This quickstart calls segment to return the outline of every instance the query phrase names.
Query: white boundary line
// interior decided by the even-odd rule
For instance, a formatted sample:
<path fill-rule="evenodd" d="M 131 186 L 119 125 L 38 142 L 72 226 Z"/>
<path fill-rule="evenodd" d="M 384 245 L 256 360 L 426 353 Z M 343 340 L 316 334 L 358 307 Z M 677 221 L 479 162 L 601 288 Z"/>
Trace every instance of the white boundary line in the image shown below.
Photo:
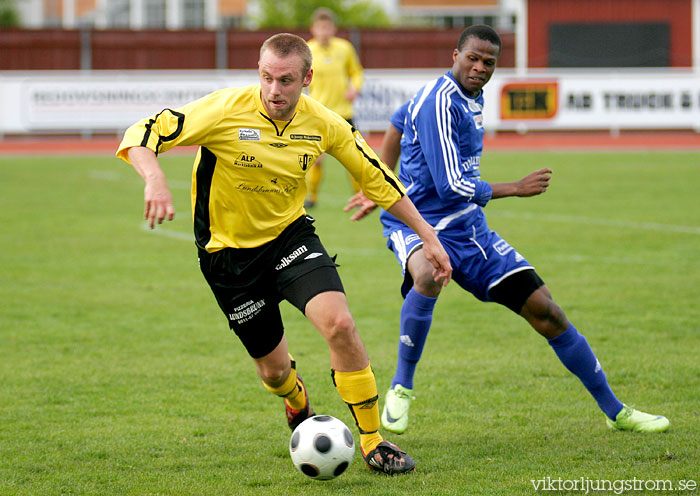
<path fill-rule="evenodd" d="M 523 218 L 537 220 L 545 220 L 555 222 L 576 223 L 580 224 L 599 225 L 611 227 L 669 232 L 674 232 L 686 234 L 700 235 L 700 227 L 683 226 L 654 223 L 631 222 L 610 220 L 575 216 L 548 214 L 517 213 L 511 211 L 494 212 L 491 216 L 500 216 L 515 218 Z M 164 228 L 159 226 L 155 229 L 151 230 L 146 222 L 141 224 L 142 230 L 163 236 L 188 241 L 193 241 L 195 236 L 191 233 L 185 233 Z M 361 255 L 367 254 L 368 255 L 379 253 L 381 250 L 373 249 L 364 249 L 344 250 L 340 249 L 339 252 L 344 253 L 349 253 Z M 623 260 L 614 258 L 609 260 L 619 262 Z M 576 260 L 575 256 L 570 257 Z"/>
<path fill-rule="evenodd" d="M 688 260 L 653 259 L 622 257 L 610 257 L 590 256 L 568 253 L 570 254 L 557 254 L 549 257 L 550 261 L 557 263 L 562 262 L 584 263 L 589 262 L 629 265 L 666 266 L 681 263 L 688 263 Z M 152 234 L 185 241 L 193 242 L 195 235 L 172 230 L 158 226 L 153 230 L 149 228 L 147 223 L 145 222 L 140 225 L 142 230 Z M 376 257 L 377 254 L 383 253 L 390 254 L 389 250 L 365 248 L 357 249 L 346 249 L 340 248 L 332 251 L 346 255 L 353 256 Z"/>
<path fill-rule="evenodd" d="M 505 217 L 522 218 L 537 220 L 595 225 L 667 232 L 673 232 L 700 235 L 700 227 L 676 225 L 647 222 L 638 222 L 565 215 L 524 213 L 512 211 L 492 211 L 487 215 L 491 217 L 500 215 Z M 110 171 L 93 170 L 89 172 L 89 176 L 94 179 L 122 182 L 138 182 L 129 180 L 119 173 Z M 168 180 L 171 189 L 184 190 L 191 190 L 191 185 L 189 181 Z M 344 199 L 343 195 L 327 195 L 329 201 L 337 201 L 343 199 L 339 204 L 344 205 Z"/>
<path fill-rule="evenodd" d="M 489 213 L 489 217 L 499 217 L 522 218 L 534 220 L 545 220 L 555 222 L 573 223 L 633 229 L 700 235 L 700 227 L 676 225 L 647 222 L 634 222 L 567 215 L 526 213 L 511 211 L 496 211 Z M 141 224 L 141 230 L 174 239 L 193 242 L 194 234 L 167 229 L 159 226 L 152 230 L 145 222 Z M 138 182 L 129 180 L 119 173 L 110 171 L 92 170 L 88 175 L 94 179 L 121 182 Z M 345 250 L 341 249 L 337 252 L 355 255 L 374 255 L 383 251 L 376 249 L 361 249 Z M 190 182 L 173 180 L 170 184 L 171 189 L 190 190 Z M 596 258 L 596 260 L 617 263 L 650 263 L 646 261 L 635 262 L 631 260 L 618 258 L 610 258 L 606 259 Z M 588 260 L 588 258 L 576 255 L 565 256 L 555 257 L 554 259 L 579 261 Z"/>
<path fill-rule="evenodd" d="M 138 179 L 138 175 L 129 174 L 129 177 L 114 171 L 96 170 L 91 170 L 89 173 L 89 177 L 93 179 L 134 184 L 138 183 L 143 185 L 143 180 Z M 191 182 L 178 180 L 168 179 L 167 181 L 170 188 L 177 190 L 182 190 L 191 191 Z"/>
<path fill-rule="evenodd" d="M 651 230 L 658 231 L 700 235 L 700 227 L 687 226 L 645 222 L 634 222 L 577 216 L 550 214 L 541 214 L 525 213 L 510 211 L 498 211 L 496 212 L 489 212 L 489 217 L 500 216 L 518 218 L 525 218 L 535 220 L 544 220 L 556 222 L 574 223 L 633 229 Z"/>
<path fill-rule="evenodd" d="M 175 239 L 194 242 L 194 233 L 185 233 L 172 230 L 158 226 L 151 230 L 147 222 L 143 222 L 140 229 L 149 233 Z M 362 248 L 358 249 L 345 249 L 341 248 L 333 250 L 335 252 L 352 255 L 367 256 L 374 256 L 380 253 L 385 253 L 390 254 L 389 250 L 385 249 Z"/>
<path fill-rule="evenodd" d="M 141 230 L 151 233 L 171 238 L 187 241 L 194 243 L 194 233 L 185 233 L 178 231 L 172 230 L 158 226 L 153 229 L 150 228 L 147 222 L 141 223 Z"/>

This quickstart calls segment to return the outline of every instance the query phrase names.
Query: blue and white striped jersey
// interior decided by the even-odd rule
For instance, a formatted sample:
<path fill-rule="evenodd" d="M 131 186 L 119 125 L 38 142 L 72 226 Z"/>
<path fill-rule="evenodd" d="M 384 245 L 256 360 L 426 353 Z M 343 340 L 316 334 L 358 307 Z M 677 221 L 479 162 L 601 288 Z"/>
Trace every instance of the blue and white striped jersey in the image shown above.
<path fill-rule="evenodd" d="M 399 177 L 407 189 L 408 195 L 427 222 L 439 231 L 459 217 L 462 225 L 464 221 L 473 224 L 483 220 L 481 208 L 491 199 L 492 189 L 488 183 L 480 179 L 480 160 L 483 147 L 483 91 L 476 97 L 469 96 L 454 79 L 450 71 L 440 78 L 430 82 L 420 89 L 408 104 L 401 107 L 391 119 L 392 123 L 399 131 L 403 131 Z M 384 236 L 399 227 L 401 223 L 383 210 L 380 217 L 384 227 Z M 405 117 L 401 119 L 401 111 L 405 111 Z M 399 127 L 403 121 L 403 128 Z"/>

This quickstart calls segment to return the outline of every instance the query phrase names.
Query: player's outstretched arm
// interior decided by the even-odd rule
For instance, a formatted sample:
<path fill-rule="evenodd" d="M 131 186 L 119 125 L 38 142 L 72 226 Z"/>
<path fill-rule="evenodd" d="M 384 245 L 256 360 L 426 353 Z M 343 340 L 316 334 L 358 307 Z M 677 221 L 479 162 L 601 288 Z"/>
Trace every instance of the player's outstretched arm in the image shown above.
<path fill-rule="evenodd" d="M 153 229 L 155 223 L 161 224 L 165 218 L 171 221 L 174 217 L 174 210 L 172 198 L 165 176 L 159 164 L 156 156 L 154 152 L 147 147 L 129 147 L 128 152 L 129 160 L 134 168 L 144 180 L 146 184 L 144 191 L 144 217 L 148 222 L 150 228 Z"/>
<path fill-rule="evenodd" d="M 423 251 L 425 258 L 434 266 L 433 277 L 436 282 L 446 286 L 451 279 L 452 269 L 449 258 L 433 229 L 423 218 L 407 196 L 404 196 L 387 210 L 388 212 L 408 226 L 420 237 L 423 242 Z"/>
<path fill-rule="evenodd" d="M 511 196 L 528 197 L 535 196 L 544 193 L 547 189 L 549 185 L 550 177 L 552 170 L 548 168 L 543 168 L 529 174 L 517 182 L 507 183 L 491 183 L 492 192 L 492 199 L 507 197 Z"/>

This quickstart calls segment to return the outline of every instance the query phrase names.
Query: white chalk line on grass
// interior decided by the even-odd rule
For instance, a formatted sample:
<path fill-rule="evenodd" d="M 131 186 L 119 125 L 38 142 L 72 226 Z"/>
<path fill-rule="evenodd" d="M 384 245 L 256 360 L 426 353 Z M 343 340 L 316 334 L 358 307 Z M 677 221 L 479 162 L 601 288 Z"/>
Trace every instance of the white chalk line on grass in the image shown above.
<path fill-rule="evenodd" d="M 140 225 L 142 230 L 150 233 L 170 238 L 193 242 L 194 242 L 194 233 L 186 233 L 169 229 L 158 225 L 153 229 L 150 228 L 147 222 L 144 222 Z M 374 256 L 379 253 L 389 252 L 387 249 L 380 249 L 368 248 L 352 249 L 343 248 L 332 250 L 340 253 L 367 256 Z"/>
<path fill-rule="evenodd" d="M 683 264 L 688 265 L 700 265 L 700 262 L 695 262 L 685 259 L 680 259 L 674 260 L 667 258 L 655 258 L 651 259 L 641 258 L 588 256 L 577 254 L 569 253 L 567 254 L 557 254 L 548 256 L 549 260 L 556 262 L 587 263 L 603 263 L 625 265 L 665 266 Z M 194 235 L 191 233 L 187 233 L 171 230 L 157 225 L 155 229 L 151 229 L 146 222 L 141 224 L 141 230 L 157 235 L 190 242 L 194 242 Z M 365 248 L 354 249 L 350 248 L 337 248 L 330 251 L 345 255 L 370 257 L 374 258 L 379 254 L 385 253 L 389 256 L 389 250 L 385 249 Z"/>
<path fill-rule="evenodd" d="M 143 185 L 143 181 L 139 179 L 137 174 L 135 175 L 130 174 L 128 178 L 118 172 L 98 170 L 91 170 L 89 173 L 89 177 L 93 179 L 134 184 L 139 184 Z M 167 181 L 170 188 L 177 190 L 182 190 L 191 191 L 191 182 L 178 180 L 168 179 Z"/>
<path fill-rule="evenodd" d="M 509 217 L 517 217 L 535 220 L 544 220 L 556 222 L 562 222 L 625 228 L 671 232 L 700 235 L 700 227 L 676 225 L 659 223 L 626 221 L 611 219 L 594 218 L 579 216 L 552 214 L 526 213 L 511 211 L 497 211 L 488 213 L 488 217 L 504 216 Z M 118 172 L 94 170 L 89 172 L 91 178 L 104 180 L 124 182 L 138 182 L 138 180 L 127 180 Z M 323 195 L 321 200 L 325 199 L 333 205 L 343 206 L 348 199 L 340 195 Z M 185 190 L 189 191 L 192 187 L 189 181 L 168 180 L 169 185 L 172 189 Z"/>
<path fill-rule="evenodd" d="M 194 233 L 185 233 L 178 231 L 168 229 L 162 227 L 158 225 L 153 229 L 150 228 L 147 222 L 143 222 L 141 225 L 141 229 L 147 232 L 161 236 L 177 239 L 194 243 Z"/>
<path fill-rule="evenodd" d="M 489 212 L 489 217 L 501 216 L 518 218 L 517 217 L 535 220 L 546 220 L 556 222 L 561 222 L 581 224 L 598 225 L 609 227 L 618 227 L 622 228 L 650 230 L 669 232 L 676 232 L 690 234 L 700 234 L 700 227 L 687 226 L 645 222 L 635 222 L 619 220 L 553 214 L 539 214 L 508 211 Z"/>
<path fill-rule="evenodd" d="M 546 220 L 550 221 L 604 226 L 690 234 L 700 235 L 700 227 L 674 225 L 657 223 L 636 222 L 554 214 L 539 214 L 508 211 L 490 212 L 493 217 L 501 216 L 516 218 L 524 218 L 532 220 Z M 664 265 L 690 262 L 686 259 L 682 260 L 658 259 L 636 259 L 624 257 L 592 257 L 570 253 L 550 256 L 551 260 L 577 263 L 588 262 L 599 262 L 626 265 L 632 264 L 641 265 Z M 194 242 L 194 233 L 185 233 L 158 226 L 154 230 L 150 229 L 147 223 L 141 223 L 141 229 L 157 235 L 190 242 Z M 90 177 L 94 179 L 123 182 L 141 183 L 138 179 L 130 180 L 117 172 L 94 170 L 90 172 Z M 386 249 L 335 249 L 338 253 L 356 256 L 375 256 L 379 253 L 385 253 Z M 190 190 L 191 186 L 189 182 L 173 180 L 169 182 L 171 188 L 175 189 Z M 327 195 L 326 199 L 341 206 L 341 195 Z"/>
<path fill-rule="evenodd" d="M 601 264 L 626 265 L 663 266 L 678 267 L 700 265 L 700 260 L 696 261 L 678 258 L 672 259 L 667 257 L 663 258 L 652 258 L 611 257 L 589 256 L 569 253 L 558 255 L 548 255 L 546 259 L 555 262 L 562 262 L 580 264 L 584 263 L 588 264 L 593 263 Z"/>

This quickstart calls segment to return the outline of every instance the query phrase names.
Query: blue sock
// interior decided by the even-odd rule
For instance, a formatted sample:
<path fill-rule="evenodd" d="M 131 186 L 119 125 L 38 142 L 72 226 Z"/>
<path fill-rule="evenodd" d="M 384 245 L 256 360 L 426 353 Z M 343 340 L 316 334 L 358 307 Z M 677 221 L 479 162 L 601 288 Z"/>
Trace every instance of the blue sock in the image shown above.
<path fill-rule="evenodd" d="M 623 405 L 612 392 L 605 375 L 598 361 L 584 336 L 578 333 L 577 329 L 570 324 L 566 331 L 560 335 L 548 341 L 561 361 L 569 371 L 578 377 L 597 402 L 602 411 L 613 420 L 623 407 Z"/>
<path fill-rule="evenodd" d="M 409 389 L 413 389 L 413 379 L 416 367 L 419 361 L 431 326 L 433 310 L 438 297 L 425 297 L 412 288 L 407 295 L 403 304 L 400 317 L 400 338 L 396 373 L 392 380 L 392 389 L 397 383 Z"/>

